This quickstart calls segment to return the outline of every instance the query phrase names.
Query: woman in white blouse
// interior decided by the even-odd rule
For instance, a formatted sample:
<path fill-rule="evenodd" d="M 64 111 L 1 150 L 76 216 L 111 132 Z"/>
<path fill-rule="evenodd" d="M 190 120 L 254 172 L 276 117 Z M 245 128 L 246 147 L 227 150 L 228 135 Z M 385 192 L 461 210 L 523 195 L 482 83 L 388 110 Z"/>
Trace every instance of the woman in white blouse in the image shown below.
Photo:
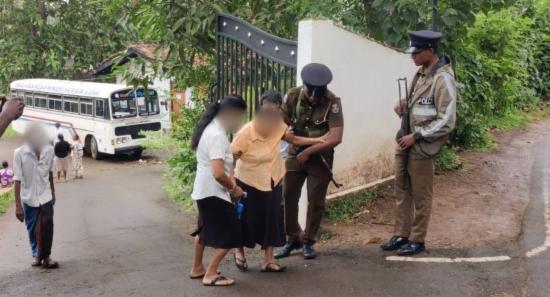
<path fill-rule="evenodd" d="M 241 225 L 233 204 L 231 197 L 242 197 L 244 194 L 241 188 L 237 186 L 233 177 L 233 159 L 228 134 L 238 129 L 244 121 L 247 106 L 244 100 L 238 95 L 227 96 L 210 106 L 208 110 L 204 113 L 196 129 L 192 139 L 192 148 L 196 150 L 197 168 L 192 197 L 196 201 L 199 212 L 198 229 L 192 234 L 195 238 L 195 258 L 190 277 L 194 279 L 202 279 L 203 284 L 207 286 L 228 286 L 234 284 L 234 280 L 218 274 L 218 265 L 231 248 L 235 248 L 242 245 Z M 205 246 L 211 247 L 215 249 L 209 263 L 205 270 L 202 261 Z"/>

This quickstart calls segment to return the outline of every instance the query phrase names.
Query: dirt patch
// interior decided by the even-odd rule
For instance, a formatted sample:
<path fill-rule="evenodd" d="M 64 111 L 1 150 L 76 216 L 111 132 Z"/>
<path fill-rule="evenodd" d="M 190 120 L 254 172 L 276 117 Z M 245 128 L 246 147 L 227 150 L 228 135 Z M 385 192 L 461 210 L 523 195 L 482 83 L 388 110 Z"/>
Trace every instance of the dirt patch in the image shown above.
<path fill-rule="evenodd" d="M 496 137 L 496 148 L 490 152 L 469 152 L 461 153 L 467 164 L 465 170 L 435 176 L 433 211 L 427 241 L 431 247 L 454 247 L 459 248 L 488 245 L 516 241 L 521 231 L 523 215 L 529 200 L 530 173 L 533 160 L 533 149 L 541 139 L 543 133 L 550 128 L 550 118 L 530 124 L 526 127 L 507 132 L 497 132 Z M 391 237 L 393 230 L 393 214 L 394 198 L 392 188 L 384 187 L 388 197 L 367 202 L 363 213 L 348 224 L 324 224 L 325 234 L 323 244 L 329 247 L 350 244 L 377 244 L 384 239 Z"/>

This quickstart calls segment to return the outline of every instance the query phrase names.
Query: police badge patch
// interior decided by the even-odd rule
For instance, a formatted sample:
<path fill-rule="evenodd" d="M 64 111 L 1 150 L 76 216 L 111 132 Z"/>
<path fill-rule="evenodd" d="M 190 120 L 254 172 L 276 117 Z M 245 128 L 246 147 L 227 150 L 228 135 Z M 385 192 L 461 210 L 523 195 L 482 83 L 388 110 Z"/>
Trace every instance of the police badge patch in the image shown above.
<path fill-rule="evenodd" d="M 340 108 L 338 104 L 333 104 L 331 107 L 331 109 L 332 113 L 337 114 L 340 112 Z"/>

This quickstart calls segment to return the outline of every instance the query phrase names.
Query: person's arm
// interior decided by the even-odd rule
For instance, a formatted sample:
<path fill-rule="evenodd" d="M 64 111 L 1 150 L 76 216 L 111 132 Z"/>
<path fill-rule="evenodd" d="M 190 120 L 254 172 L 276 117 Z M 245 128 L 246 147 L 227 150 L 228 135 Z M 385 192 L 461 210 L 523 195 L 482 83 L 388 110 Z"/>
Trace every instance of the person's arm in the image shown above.
<path fill-rule="evenodd" d="M 323 143 L 327 140 L 324 139 L 328 138 L 328 134 L 324 136 L 312 138 L 297 136 L 287 130 L 283 136 L 283 140 L 294 145 L 299 146 L 308 146 Z"/>
<path fill-rule="evenodd" d="M 52 197 L 52 201 L 55 206 L 56 200 L 55 190 L 54 181 L 53 172 L 51 171 L 49 171 L 49 180 L 50 186 Z"/>
<path fill-rule="evenodd" d="M 228 190 L 230 194 L 234 197 L 243 197 L 243 191 L 235 182 L 232 178 L 225 173 L 224 163 L 224 159 L 216 159 L 211 161 L 212 171 L 213 176 L 215 180 Z"/>
<path fill-rule="evenodd" d="M 310 146 L 301 152 L 297 157 L 300 162 L 306 162 L 312 156 L 318 153 L 328 151 L 334 148 L 339 145 L 342 141 L 343 135 L 343 127 L 335 127 L 330 129 L 328 134 L 324 142 L 318 143 L 314 145 Z"/>
<path fill-rule="evenodd" d="M 1 137 L 11 122 L 21 116 L 23 112 L 24 105 L 20 98 L 13 98 L 4 104 L 0 114 L 0 137 Z"/>
<path fill-rule="evenodd" d="M 17 150 L 14 156 L 14 163 L 13 167 L 14 175 L 14 190 L 16 213 L 16 217 L 20 222 L 24 222 L 24 214 L 21 202 L 21 187 L 22 171 L 22 167 L 21 158 Z"/>

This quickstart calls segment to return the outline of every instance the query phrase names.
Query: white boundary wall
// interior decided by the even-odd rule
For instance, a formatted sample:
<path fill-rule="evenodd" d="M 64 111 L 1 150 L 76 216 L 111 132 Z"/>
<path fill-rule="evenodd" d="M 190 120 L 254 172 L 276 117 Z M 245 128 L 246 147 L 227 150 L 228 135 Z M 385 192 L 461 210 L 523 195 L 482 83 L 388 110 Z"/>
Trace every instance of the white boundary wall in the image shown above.
<path fill-rule="evenodd" d="M 393 158 L 395 150 L 395 135 L 401 122 L 393 112 L 393 107 L 398 98 L 397 78 L 406 76 L 410 82 L 417 68 L 412 61 L 410 56 L 342 28 L 327 20 L 304 20 L 299 23 L 298 44 L 298 71 L 297 86 L 302 84 L 299 73 L 304 65 L 313 62 L 325 63 L 332 71 L 335 78 L 328 88 L 342 99 L 345 126 L 343 143 L 336 149 L 334 172 L 338 181 L 344 184 L 342 191 L 353 188 L 359 188 L 364 185 L 389 177 L 393 174 Z M 304 189 L 300 205 L 301 212 L 300 221 L 304 224 L 307 201 Z M 330 192 L 334 193 L 335 189 L 331 187 Z"/>

